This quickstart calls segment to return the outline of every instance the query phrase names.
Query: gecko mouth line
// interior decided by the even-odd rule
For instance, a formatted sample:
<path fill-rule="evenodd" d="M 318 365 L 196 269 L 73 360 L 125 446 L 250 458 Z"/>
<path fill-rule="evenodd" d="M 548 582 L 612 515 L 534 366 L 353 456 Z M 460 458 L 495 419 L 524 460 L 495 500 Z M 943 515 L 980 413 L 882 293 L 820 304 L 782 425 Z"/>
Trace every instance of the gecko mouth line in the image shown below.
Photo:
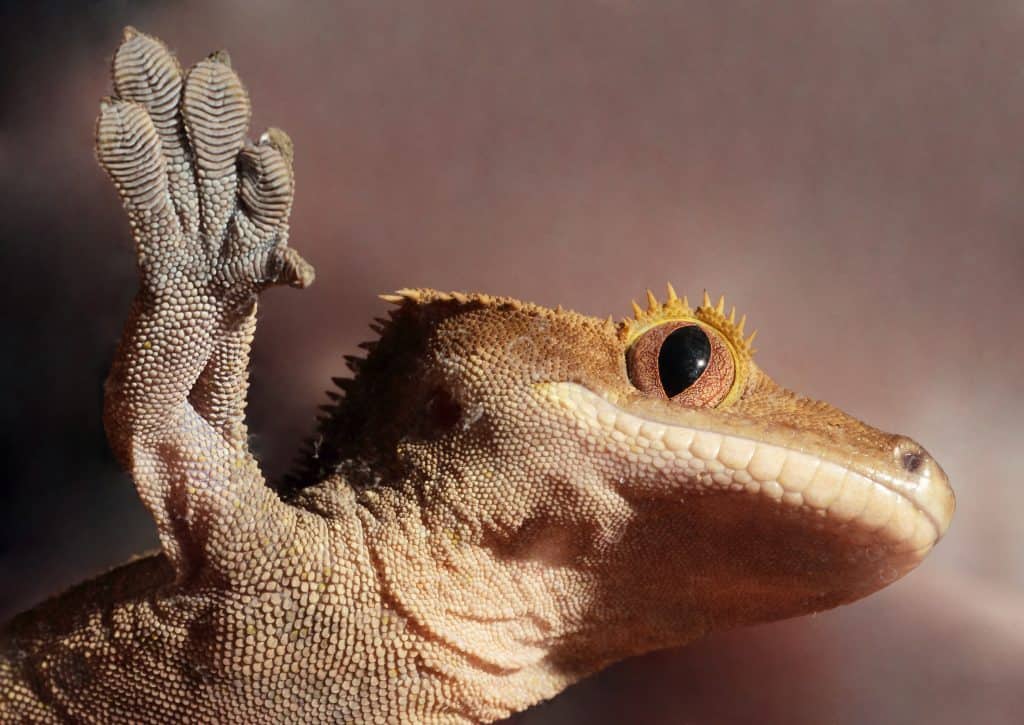
<path fill-rule="evenodd" d="M 791 507 L 817 513 L 841 525 L 851 525 L 864 534 L 883 533 L 899 552 L 926 554 L 944 534 L 952 517 L 954 502 L 945 474 L 931 461 L 917 473 L 902 478 L 881 470 L 860 470 L 856 463 L 839 464 L 823 456 L 748 437 L 649 419 L 627 411 L 577 383 L 543 383 L 542 392 L 572 415 L 587 431 L 600 430 L 594 441 L 629 461 L 671 475 L 684 474 L 692 492 L 734 491 L 758 494 Z"/>

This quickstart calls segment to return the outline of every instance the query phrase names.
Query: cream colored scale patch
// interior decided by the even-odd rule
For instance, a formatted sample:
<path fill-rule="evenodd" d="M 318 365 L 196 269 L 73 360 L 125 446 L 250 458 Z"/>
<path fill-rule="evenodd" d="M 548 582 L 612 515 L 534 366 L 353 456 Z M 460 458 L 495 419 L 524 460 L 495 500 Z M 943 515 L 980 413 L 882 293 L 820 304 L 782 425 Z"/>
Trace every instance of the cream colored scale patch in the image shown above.
<path fill-rule="evenodd" d="M 936 502 L 927 478 L 919 482 L 897 481 L 888 476 L 875 480 L 819 456 L 741 436 L 660 423 L 631 414 L 576 383 L 549 383 L 538 386 L 544 395 L 570 413 L 587 432 L 587 439 L 599 448 L 637 464 L 672 473 L 676 481 L 682 472 L 687 494 L 724 490 L 765 495 L 781 504 L 825 515 L 841 523 L 857 521 L 857 529 L 875 539 L 881 531 L 900 551 L 924 552 L 932 547 L 942 533 L 929 510 Z"/>

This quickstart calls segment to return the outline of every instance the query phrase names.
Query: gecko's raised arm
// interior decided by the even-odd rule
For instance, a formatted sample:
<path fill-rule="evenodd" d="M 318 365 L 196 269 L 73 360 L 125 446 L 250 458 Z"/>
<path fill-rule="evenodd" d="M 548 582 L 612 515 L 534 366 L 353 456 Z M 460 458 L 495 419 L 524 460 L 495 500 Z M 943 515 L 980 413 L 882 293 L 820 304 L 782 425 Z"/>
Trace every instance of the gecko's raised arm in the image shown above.
<path fill-rule="evenodd" d="M 248 452 L 244 417 L 249 349 L 255 327 L 256 295 L 265 287 L 282 282 L 302 287 L 312 281 L 312 269 L 287 245 L 287 225 L 294 189 L 291 144 L 282 131 L 270 130 L 256 145 L 246 141 L 250 112 L 248 96 L 224 53 L 215 53 L 183 74 L 175 58 L 160 41 L 128 28 L 112 63 L 115 96 L 102 102 L 96 133 L 97 156 L 121 195 L 135 238 L 141 282 L 106 388 L 105 421 L 111 445 L 134 479 L 139 493 L 156 520 L 162 544 L 180 577 L 195 573 L 198 562 L 208 560 L 240 553 L 206 545 L 212 537 L 247 549 L 273 534 L 266 528 L 288 529 L 288 510 L 265 485 L 256 462 Z M 282 516 L 254 516 L 270 507 Z"/>

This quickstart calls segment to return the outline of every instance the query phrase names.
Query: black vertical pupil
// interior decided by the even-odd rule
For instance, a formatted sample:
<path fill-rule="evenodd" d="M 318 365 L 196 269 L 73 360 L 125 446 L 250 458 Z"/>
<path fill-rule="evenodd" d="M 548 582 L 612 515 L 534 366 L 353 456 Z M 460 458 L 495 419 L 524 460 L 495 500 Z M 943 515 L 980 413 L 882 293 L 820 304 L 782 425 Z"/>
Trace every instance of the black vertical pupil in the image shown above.
<path fill-rule="evenodd" d="M 670 398 L 685 390 L 697 381 L 707 367 L 710 359 L 711 345 L 706 333 L 697 325 L 689 325 L 675 330 L 666 337 L 661 346 L 658 359 L 660 380 L 665 393 Z"/>

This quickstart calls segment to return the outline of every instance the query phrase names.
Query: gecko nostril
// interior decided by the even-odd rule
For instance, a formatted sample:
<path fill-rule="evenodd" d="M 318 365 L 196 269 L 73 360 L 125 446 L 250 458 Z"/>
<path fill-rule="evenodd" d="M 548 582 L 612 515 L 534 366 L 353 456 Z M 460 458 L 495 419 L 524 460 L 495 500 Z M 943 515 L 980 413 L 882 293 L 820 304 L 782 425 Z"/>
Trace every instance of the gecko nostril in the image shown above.
<path fill-rule="evenodd" d="M 925 469 L 929 467 L 932 459 L 919 443 L 903 435 L 894 436 L 896 444 L 892 446 L 893 457 L 903 470 L 909 473 L 916 473 L 927 475 Z"/>
<path fill-rule="evenodd" d="M 905 470 L 911 473 L 915 473 L 920 469 L 924 462 L 924 457 L 918 452 L 909 451 L 902 454 L 901 462 Z"/>
<path fill-rule="evenodd" d="M 931 457 L 924 448 L 914 441 L 904 436 L 896 436 L 896 443 L 892 449 L 893 457 L 906 472 L 912 474 L 925 474 L 924 469 L 930 466 Z"/>

